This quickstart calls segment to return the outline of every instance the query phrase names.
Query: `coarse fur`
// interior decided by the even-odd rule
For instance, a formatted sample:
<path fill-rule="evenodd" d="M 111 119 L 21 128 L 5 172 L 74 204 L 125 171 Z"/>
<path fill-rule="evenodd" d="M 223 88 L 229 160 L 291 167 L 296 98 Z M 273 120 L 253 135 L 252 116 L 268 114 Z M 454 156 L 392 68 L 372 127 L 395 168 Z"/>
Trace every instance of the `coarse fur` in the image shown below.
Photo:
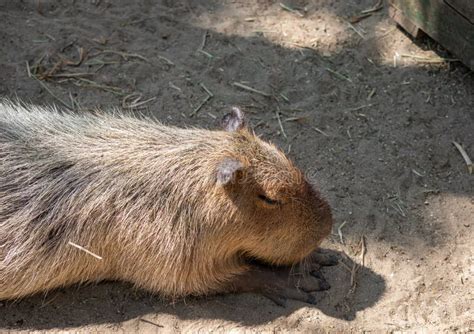
<path fill-rule="evenodd" d="M 332 220 L 329 206 L 305 180 L 302 174 L 285 155 L 274 146 L 261 140 L 245 127 L 238 127 L 230 131 L 177 128 L 163 125 L 156 121 L 137 118 L 120 113 L 66 113 L 53 109 L 0 100 L 0 299 L 13 299 L 71 284 L 106 280 L 121 280 L 131 282 L 136 286 L 172 298 L 226 291 L 235 276 L 246 272 L 250 266 L 245 258 L 252 257 L 273 265 L 291 265 L 299 262 L 314 250 L 331 229 Z M 82 246 L 103 259 L 97 258 L 73 246 L 69 242 Z"/>

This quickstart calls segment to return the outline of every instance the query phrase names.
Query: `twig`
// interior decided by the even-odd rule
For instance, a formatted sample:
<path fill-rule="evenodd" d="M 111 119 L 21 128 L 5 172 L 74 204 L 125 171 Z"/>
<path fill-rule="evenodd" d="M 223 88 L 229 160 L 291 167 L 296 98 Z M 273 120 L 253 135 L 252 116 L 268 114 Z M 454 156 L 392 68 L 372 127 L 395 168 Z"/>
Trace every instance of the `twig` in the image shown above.
<path fill-rule="evenodd" d="M 140 93 L 135 92 L 130 94 L 126 96 L 122 99 L 122 107 L 125 108 L 131 108 L 129 109 L 137 108 L 156 99 L 156 97 L 153 97 L 144 101 L 139 101 L 142 99 L 143 95 Z M 135 98 L 131 102 L 127 102 L 133 98 Z"/>
<path fill-rule="evenodd" d="M 367 14 L 375 12 L 381 10 L 383 7 L 383 0 L 379 0 L 374 6 L 368 9 L 361 11 L 362 14 Z"/>
<path fill-rule="evenodd" d="M 42 55 L 33 65 L 32 67 L 31 65 L 31 69 L 33 72 L 31 73 L 35 74 L 37 73 L 38 67 L 39 67 L 46 56 L 47 55 L 46 53 Z"/>
<path fill-rule="evenodd" d="M 78 105 L 78 103 L 77 103 L 72 95 L 71 91 L 69 91 L 69 99 L 70 97 L 71 104 L 75 111 L 77 109 Z"/>
<path fill-rule="evenodd" d="M 345 245 L 343 238 L 342 229 L 347 223 L 347 221 L 345 221 L 337 228 L 339 229 L 337 229 L 341 244 Z"/>
<path fill-rule="evenodd" d="M 371 98 L 375 95 L 376 91 L 376 88 L 373 88 L 369 94 L 367 98 L 368 101 L 372 99 Z"/>
<path fill-rule="evenodd" d="M 325 68 L 326 70 L 335 75 L 339 78 L 350 82 L 352 83 L 352 80 L 348 77 L 347 77 L 344 75 L 340 74 L 340 73 L 333 70 L 329 68 Z"/>
<path fill-rule="evenodd" d="M 283 120 L 285 122 L 292 122 L 296 121 L 297 122 L 302 121 L 308 118 L 305 118 L 307 117 L 301 116 L 299 117 L 290 117 Z"/>
<path fill-rule="evenodd" d="M 43 72 L 44 73 L 37 73 L 37 75 L 38 79 L 43 80 L 44 80 L 50 77 L 57 72 L 61 70 L 61 69 L 65 64 L 64 60 L 59 60 L 61 61 L 56 62 L 51 69 L 48 70 Z"/>
<path fill-rule="evenodd" d="M 353 262 L 353 265 L 350 272 L 351 272 L 350 282 L 351 284 L 351 289 L 349 290 L 349 294 L 351 294 L 355 291 L 356 287 L 356 283 L 355 278 L 358 268 L 358 264 L 355 262 Z"/>
<path fill-rule="evenodd" d="M 45 83 L 44 83 L 35 76 L 33 74 L 31 77 L 39 83 L 49 94 L 70 110 L 75 110 L 63 100 L 57 96 L 47 87 Z"/>
<path fill-rule="evenodd" d="M 403 217 L 405 218 L 406 216 L 406 214 L 402 208 L 401 204 L 395 201 L 398 199 L 393 199 L 392 202 L 391 207 L 398 213 Z M 397 200 L 400 201 L 400 199 Z"/>
<path fill-rule="evenodd" d="M 214 95 L 204 84 L 200 83 L 199 85 L 203 88 L 210 97 L 214 97 Z"/>
<path fill-rule="evenodd" d="M 282 3 L 279 3 L 280 7 L 283 9 L 292 13 L 294 13 L 300 16 L 300 17 L 304 17 L 304 14 L 299 11 L 288 6 Z"/>
<path fill-rule="evenodd" d="M 117 61 L 103 61 L 102 59 L 94 58 L 85 62 L 86 65 L 90 65 L 92 66 L 99 65 L 94 71 L 94 73 L 96 73 L 100 70 L 106 65 L 118 64 L 121 62 Z"/>
<path fill-rule="evenodd" d="M 162 60 L 163 60 L 170 65 L 174 65 L 173 66 L 176 64 L 167 58 L 163 56 L 159 55 L 157 55 L 158 58 Z"/>
<path fill-rule="evenodd" d="M 411 58 L 419 62 L 430 63 L 434 63 L 434 64 L 438 63 L 451 62 L 457 62 L 461 61 L 459 59 L 451 58 L 431 57 L 420 56 L 416 55 L 405 54 L 401 54 L 398 56 L 405 58 Z"/>
<path fill-rule="evenodd" d="M 157 324 L 151 321 L 141 318 L 139 320 L 146 323 L 153 325 L 157 327 L 162 328 L 165 326 L 158 324 Z"/>
<path fill-rule="evenodd" d="M 260 120 L 260 121 L 256 123 L 253 127 L 255 129 L 265 124 L 266 123 L 262 120 Z"/>
<path fill-rule="evenodd" d="M 170 81 L 169 84 L 170 87 L 180 92 L 182 92 L 182 89 L 179 87 L 175 85 Z"/>
<path fill-rule="evenodd" d="M 79 60 L 76 62 L 70 61 L 72 60 L 64 59 L 63 57 L 59 56 L 62 58 L 62 62 L 66 65 L 77 67 L 81 65 L 87 57 L 87 53 L 84 48 L 80 47 L 77 48 L 79 55 Z"/>
<path fill-rule="evenodd" d="M 211 96 L 207 95 L 205 99 L 197 106 L 199 107 L 196 107 L 190 115 L 190 117 L 192 117 L 199 112 L 199 111 L 204 105 L 205 104 L 211 99 Z"/>
<path fill-rule="evenodd" d="M 124 60 L 128 60 L 128 58 L 137 58 L 142 60 L 146 62 L 149 62 L 149 60 L 143 56 L 135 53 L 129 53 L 113 50 L 104 50 L 102 51 L 101 51 L 97 54 L 115 54 L 121 56 Z"/>
<path fill-rule="evenodd" d="M 146 100 L 142 101 L 141 101 L 130 106 L 132 108 L 137 108 L 141 106 L 143 106 L 143 105 L 155 100 L 156 98 L 157 97 L 153 97 Z"/>
<path fill-rule="evenodd" d="M 198 50 L 204 50 L 204 48 L 206 44 L 208 34 L 208 30 L 207 32 L 206 30 L 203 36 L 202 42 Z"/>
<path fill-rule="evenodd" d="M 290 103 L 290 102 L 289 98 L 282 93 L 278 94 L 282 97 L 282 99 L 288 103 Z"/>
<path fill-rule="evenodd" d="M 204 48 L 206 44 L 208 33 L 208 31 L 205 31 L 200 47 L 196 50 L 199 52 L 205 55 L 209 58 L 214 58 L 214 56 L 210 53 L 204 50 Z"/>
<path fill-rule="evenodd" d="M 68 244 L 74 247 L 75 247 L 80 250 L 83 251 L 88 254 L 100 260 L 104 259 L 100 256 L 90 251 L 85 248 L 70 241 L 69 240 Z"/>
<path fill-rule="evenodd" d="M 135 98 L 131 103 L 133 103 L 138 101 L 141 99 L 142 95 L 143 94 L 135 92 L 130 94 L 129 94 L 123 97 L 122 102 L 122 107 L 125 108 L 127 107 L 128 101 L 129 100 L 133 98 Z"/>
<path fill-rule="evenodd" d="M 213 57 L 215 56 L 210 53 L 204 50 L 199 49 L 198 52 L 199 52 L 205 55 L 209 58 L 215 58 Z"/>
<path fill-rule="evenodd" d="M 398 53 L 399 52 L 395 52 L 394 56 L 393 57 L 393 67 L 396 68 L 397 66 L 397 61 L 400 56 Z"/>
<path fill-rule="evenodd" d="M 451 142 L 453 143 L 462 156 L 467 166 L 469 174 L 472 174 L 474 170 L 474 166 L 470 158 L 466 152 L 460 144 L 455 141 Z"/>
<path fill-rule="evenodd" d="M 29 63 L 30 62 L 26 61 L 27 73 L 29 78 L 33 77 L 32 76 L 32 74 L 30 68 Z"/>
<path fill-rule="evenodd" d="M 237 82 L 233 82 L 232 85 L 248 91 L 256 93 L 262 95 L 266 97 L 270 97 L 271 95 L 267 93 L 256 89 L 248 86 L 244 84 Z"/>
<path fill-rule="evenodd" d="M 190 115 L 190 117 L 192 117 L 197 114 L 202 107 L 212 98 L 214 97 L 214 95 L 204 84 L 200 83 L 201 88 L 205 91 L 207 95 L 205 99 L 196 107 Z"/>
<path fill-rule="evenodd" d="M 361 238 L 360 245 L 361 243 L 361 258 L 360 262 L 362 266 L 365 266 L 365 256 L 367 251 L 366 246 L 365 238 L 364 234 Z"/>
<path fill-rule="evenodd" d="M 287 139 L 288 138 L 283 127 L 280 116 L 280 112 L 279 109 L 275 109 L 277 110 L 275 111 L 278 122 L 283 136 Z"/>
<path fill-rule="evenodd" d="M 50 34 L 44 33 L 44 35 L 48 38 L 53 41 L 56 41 L 56 39 L 52 36 Z"/>
<path fill-rule="evenodd" d="M 329 135 L 327 133 L 320 129 L 316 127 L 312 126 L 311 128 L 321 134 L 327 137 L 329 137 Z"/>
<path fill-rule="evenodd" d="M 140 97 L 137 99 L 136 99 L 129 104 L 127 105 L 123 105 L 124 108 L 134 109 L 144 105 L 150 102 L 155 100 L 156 98 L 157 97 L 153 97 L 143 101 L 138 101 L 142 98 Z"/>
<path fill-rule="evenodd" d="M 53 78 L 70 78 L 83 77 L 95 75 L 93 73 L 89 73 L 85 72 L 86 73 L 60 73 L 56 74 L 48 75 L 48 77 Z"/>
<path fill-rule="evenodd" d="M 339 262 L 343 267 L 345 269 L 349 272 L 351 272 L 351 268 L 345 263 L 343 261 L 339 261 Z M 347 258 L 350 260 L 348 257 Z"/>
<path fill-rule="evenodd" d="M 360 22 L 362 20 L 371 16 L 373 14 L 369 13 L 366 13 L 368 14 L 355 15 L 349 18 L 348 21 L 353 24 L 356 23 Z"/>
<path fill-rule="evenodd" d="M 89 86 L 89 87 L 101 89 L 117 95 L 125 95 L 126 91 L 118 87 L 110 86 L 106 85 L 102 85 L 92 80 L 87 79 L 79 77 L 77 80 L 78 81 L 84 82 L 88 84 L 89 85 L 82 85 L 78 83 L 74 83 L 78 86 Z"/>
<path fill-rule="evenodd" d="M 366 246 L 365 240 L 365 236 L 362 236 L 359 244 L 361 248 L 360 262 L 359 264 L 354 261 L 351 271 L 351 279 L 350 277 L 351 285 L 351 289 L 350 289 L 348 294 L 353 294 L 355 291 L 357 287 L 357 283 L 355 279 L 357 273 L 360 268 L 361 267 L 365 266 L 365 256 L 367 251 Z"/>
<path fill-rule="evenodd" d="M 356 28 L 351 22 L 347 21 L 346 22 L 350 28 L 358 34 L 362 39 L 366 39 L 365 35 Z"/>

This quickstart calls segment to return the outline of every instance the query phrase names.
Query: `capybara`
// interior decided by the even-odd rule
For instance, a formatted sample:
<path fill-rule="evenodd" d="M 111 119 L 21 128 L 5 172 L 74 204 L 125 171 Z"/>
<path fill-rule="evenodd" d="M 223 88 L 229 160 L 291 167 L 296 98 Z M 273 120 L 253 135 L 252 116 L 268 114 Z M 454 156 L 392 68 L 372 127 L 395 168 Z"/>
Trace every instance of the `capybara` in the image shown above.
<path fill-rule="evenodd" d="M 308 292 L 328 288 L 320 275 L 307 275 L 294 293 L 282 282 L 289 279 L 276 267 L 285 268 L 301 262 L 316 250 L 322 239 L 330 233 L 332 222 L 330 206 L 305 179 L 303 173 L 275 146 L 258 138 L 249 128 L 242 112 L 236 107 L 222 119 L 223 129 L 217 131 L 166 126 L 154 120 L 118 112 L 75 113 L 4 100 L 0 102 L 0 299 L 13 299 L 76 283 L 116 280 L 131 282 L 135 286 L 169 298 L 227 292 L 252 291 L 309 301 Z M 322 262 L 333 262 L 322 256 Z"/>

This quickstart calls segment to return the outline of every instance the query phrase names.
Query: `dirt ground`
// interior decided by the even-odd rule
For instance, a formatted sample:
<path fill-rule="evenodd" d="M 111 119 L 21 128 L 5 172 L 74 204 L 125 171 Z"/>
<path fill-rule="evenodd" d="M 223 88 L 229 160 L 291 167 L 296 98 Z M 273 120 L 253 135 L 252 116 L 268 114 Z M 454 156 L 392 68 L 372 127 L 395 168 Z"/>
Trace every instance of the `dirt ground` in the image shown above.
<path fill-rule="evenodd" d="M 154 115 L 165 123 L 213 128 L 232 105 L 239 105 L 248 114 L 257 133 L 283 147 L 331 202 L 336 221 L 332 237 L 323 246 L 341 253 L 341 263 L 324 271 L 333 288 L 320 294 L 320 302 L 315 306 L 293 301 L 284 308 L 261 296 L 250 294 L 189 299 L 172 305 L 126 284 L 108 282 L 96 285 L 66 288 L 16 302 L 0 302 L 0 332 L 11 331 L 137 332 L 144 333 L 191 332 L 309 332 L 474 331 L 474 179 L 452 142 L 457 140 L 474 159 L 474 74 L 456 61 L 439 61 L 439 56 L 454 58 L 428 38 L 415 42 L 393 24 L 387 16 L 387 6 L 358 22 L 350 24 L 361 11 L 374 7 L 374 0 L 330 1 L 211 1 L 150 1 L 94 1 L 0 0 L 0 96 L 14 97 L 40 104 L 57 104 L 70 109 L 119 106 Z M 256 92 L 238 86 L 255 88 Z"/>

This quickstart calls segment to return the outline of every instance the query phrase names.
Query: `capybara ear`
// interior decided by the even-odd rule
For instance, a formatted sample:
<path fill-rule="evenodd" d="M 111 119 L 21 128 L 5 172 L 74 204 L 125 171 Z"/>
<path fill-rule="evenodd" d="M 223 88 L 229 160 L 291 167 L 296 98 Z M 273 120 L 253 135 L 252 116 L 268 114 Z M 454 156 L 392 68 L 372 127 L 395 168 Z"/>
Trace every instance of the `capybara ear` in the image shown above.
<path fill-rule="evenodd" d="M 237 179 L 237 176 L 244 166 L 239 160 L 232 158 L 225 158 L 219 165 L 217 169 L 217 183 L 223 186 L 229 184 L 233 182 Z"/>
<path fill-rule="evenodd" d="M 233 107 L 231 112 L 225 115 L 222 120 L 222 125 L 225 130 L 228 131 L 232 132 L 240 130 L 246 127 L 246 121 L 244 113 L 237 107 Z"/>

